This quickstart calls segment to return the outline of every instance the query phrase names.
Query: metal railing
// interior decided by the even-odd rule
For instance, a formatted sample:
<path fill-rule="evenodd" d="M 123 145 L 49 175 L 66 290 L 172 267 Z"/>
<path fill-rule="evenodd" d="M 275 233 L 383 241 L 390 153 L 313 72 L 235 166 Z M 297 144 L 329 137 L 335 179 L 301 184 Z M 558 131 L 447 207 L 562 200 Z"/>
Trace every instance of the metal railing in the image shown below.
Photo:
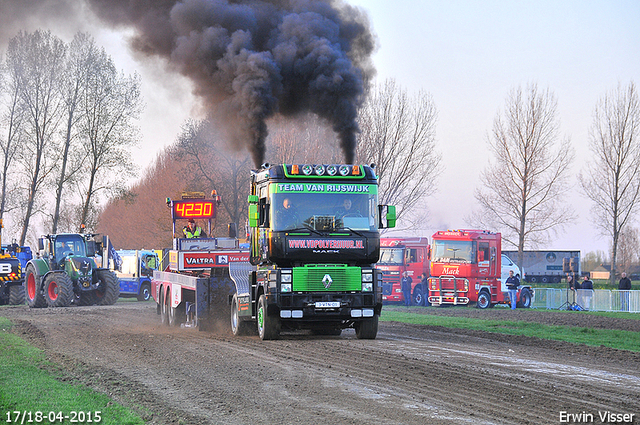
<path fill-rule="evenodd" d="M 566 302 L 578 304 L 583 310 L 598 311 L 622 311 L 640 313 L 640 290 L 625 291 L 617 290 L 596 290 L 580 289 L 575 291 L 571 291 L 567 289 L 545 288 L 535 288 L 535 297 L 532 304 L 532 308 L 560 309 Z"/>

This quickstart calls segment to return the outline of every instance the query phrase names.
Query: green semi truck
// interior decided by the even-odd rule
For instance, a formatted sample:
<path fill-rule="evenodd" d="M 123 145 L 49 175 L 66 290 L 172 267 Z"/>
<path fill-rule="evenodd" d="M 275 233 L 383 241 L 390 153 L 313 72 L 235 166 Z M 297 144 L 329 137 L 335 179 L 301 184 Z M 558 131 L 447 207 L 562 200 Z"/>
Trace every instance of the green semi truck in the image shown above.
<path fill-rule="evenodd" d="M 255 325 L 261 339 L 276 339 L 282 329 L 308 329 L 317 334 L 338 335 L 346 328 L 354 327 L 358 338 L 371 339 L 376 338 L 382 305 L 382 284 L 380 274 L 374 267 L 380 256 L 380 229 L 395 226 L 395 207 L 378 205 L 378 182 L 373 166 L 337 164 L 298 164 L 266 165 L 252 173 L 249 201 L 250 255 L 251 270 L 243 269 L 240 264 L 231 264 L 231 277 L 236 283 L 236 290 L 232 297 L 232 332 L 237 335 L 250 331 Z"/>
<path fill-rule="evenodd" d="M 344 328 L 354 327 L 358 338 L 371 339 L 376 338 L 382 303 L 382 288 L 381 275 L 374 267 L 380 255 L 380 229 L 395 226 L 395 207 L 378 205 L 378 183 L 373 166 L 337 164 L 298 164 L 266 165 L 251 174 L 248 223 L 250 238 L 248 251 L 237 239 L 234 230 L 225 238 L 181 238 L 176 231 L 176 221 L 190 219 L 208 222 L 215 219 L 217 202 L 200 197 L 166 201 L 171 210 L 175 237 L 167 271 L 155 271 L 151 291 L 163 323 L 174 326 L 221 329 L 221 317 L 227 328 L 230 313 L 232 334 L 239 335 L 256 333 L 264 340 L 279 338 L 281 330 L 307 329 L 319 335 L 339 335 Z"/>

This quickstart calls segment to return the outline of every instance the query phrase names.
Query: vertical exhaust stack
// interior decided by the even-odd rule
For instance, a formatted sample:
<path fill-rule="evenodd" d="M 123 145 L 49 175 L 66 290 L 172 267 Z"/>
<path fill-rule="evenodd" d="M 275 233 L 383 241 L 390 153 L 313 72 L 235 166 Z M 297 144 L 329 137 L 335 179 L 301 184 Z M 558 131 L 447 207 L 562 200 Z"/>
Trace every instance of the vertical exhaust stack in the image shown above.
<path fill-rule="evenodd" d="M 362 100 L 364 89 L 374 72 L 370 57 L 375 48 L 375 39 L 364 12 L 339 0 L 312 1 L 306 0 L 252 1 L 202 0 L 87 0 L 97 15 L 112 25 L 132 28 L 136 31 L 130 42 L 134 52 L 143 56 L 157 56 L 166 60 L 170 68 L 188 77 L 194 84 L 194 93 L 201 98 L 209 109 L 220 114 L 234 149 L 246 148 L 251 152 L 255 165 L 259 166 L 264 160 L 267 131 L 266 120 L 278 113 L 290 117 L 306 112 L 311 112 L 325 119 L 337 134 L 347 163 L 354 163 L 357 131 L 357 109 Z"/>

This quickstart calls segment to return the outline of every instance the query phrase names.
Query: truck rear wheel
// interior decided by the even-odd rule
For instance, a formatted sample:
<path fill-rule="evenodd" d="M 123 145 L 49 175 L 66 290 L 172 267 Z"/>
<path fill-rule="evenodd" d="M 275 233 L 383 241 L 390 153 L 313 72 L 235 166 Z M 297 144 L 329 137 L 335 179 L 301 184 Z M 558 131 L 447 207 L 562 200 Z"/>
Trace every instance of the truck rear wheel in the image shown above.
<path fill-rule="evenodd" d="M 356 335 L 358 339 L 375 339 L 377 335 L 378 327 L 378 316 L 374 316 L 373 318 L 360 321 L 354 324 Z"/>
<path fill-rule="evenodd" d="M 40 308 L 48 306 L 39 286 L 39 280 L 37 274 L 36 276 L 35 268 L 31 263 L 26 269 L 25 281 L 27 302 L 30 308 Z"/>
<path fill-rule="evenodd" d="M 167 323 L 170 327 L 180 327 L 181 323 L 185 322 L 186 314 L 183 302 L 176 307 L 172 307 L 172 297 L 168 296 L 166 301 Z"/>
<path fill-rule="evenodd" d="M 253 334 L 255 334 L 255 322 L 249 321 L 243 321 L 239 316 L 238 302 L 237 298 L 237 294 L 234 294 L 232 299 L 231 308 L 231 330 L 234 336 L 243 336 L 251 334 L 252 332 L 251 326 L 253 325 L 254 329 Z"/>
<path fill-rule="evenodd" d="M 169 324 L 168 304 L 167 299 L 171 298 L 169 292 L 163 293 L 165 292 L 161 292 L 160 299 L 160 305 L 161 323 L 168 326 Z"/>
<path fill-rule="evenodd" d="M 280 322 L 279 318 L 267 316 L 267 305 L 266 296 L 263 294 L 259 297 L 257 313 L 257 321 L 258 333 L 261 340 L 270 340 L 279 338 L 280 328 Z"/>
<path fill-rule="evenodd" d="M 108 270 L 97 270 L 97 277 L 100 282 L 97 289 L 95 290 L 96 300 L 98 305 L 112 305 L 116 303 L 119 297 L 120 293 L 119 283 L 117 278 L 114 273 Z"/>
<path fill-rule="evenodd" d="M 481 309 L 485 309 L 490 307 L 491 305 L 491 298 L 488 292 L 484 290 L 479 293 L 477 303 L 477 307 Z"/>
<path fill-rule="evenodd" d="M 412 297 L 412 301 L 413 305 L 418 306 L 423 306 L 424 304 L 424 295 L 422 289 L 420 285 L 419 285 L 414 288 L 414 291 Z"/>
<path fill-rule="evenodd" d="M 69 277 L 69 276 L 63 273 L 52 273 L 47 275 L 44 281 L 44 290 L 46 302 L 49 307 L 65 307 L 70 305 L 74 297 L 73 288 L 73 283 Z"/>
<path fill-rule="evenodd" d="M 23 284 L 20 285 L 14 285 L 9 287 L 9 305 L 25 305 L 25 288 Z"/>
<path fill-rule="evenodd" d="M 531 293 L 528 288 L 524 288 L 521 290 L 520 299 L 518 303 L 517 302 L 517 307 L 524 308 L 530 308 L 532 303 L 532 298 Z"/>

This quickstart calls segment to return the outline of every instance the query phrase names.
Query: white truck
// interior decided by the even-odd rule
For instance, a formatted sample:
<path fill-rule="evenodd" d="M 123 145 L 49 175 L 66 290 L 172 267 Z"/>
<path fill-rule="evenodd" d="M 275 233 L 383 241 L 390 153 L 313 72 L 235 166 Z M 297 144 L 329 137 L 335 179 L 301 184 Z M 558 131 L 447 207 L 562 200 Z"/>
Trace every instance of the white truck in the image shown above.
<path fill-rule="evenodd" d="M 532 251 L 523 251 L 523 259 L 521 267 L 525 281 L 529 283 L 559 283 L 565 275 L 563 271 L 563 262 L 569 261 L 572 257 L 579 267 L 580 261 L 580 250 L 554 250 L 550 251 L 540 250 Z M 517 263 L 518 259 L 518 251 L 501 251 Z M 581 270 L 577 270 L 578 276 Z"/>

